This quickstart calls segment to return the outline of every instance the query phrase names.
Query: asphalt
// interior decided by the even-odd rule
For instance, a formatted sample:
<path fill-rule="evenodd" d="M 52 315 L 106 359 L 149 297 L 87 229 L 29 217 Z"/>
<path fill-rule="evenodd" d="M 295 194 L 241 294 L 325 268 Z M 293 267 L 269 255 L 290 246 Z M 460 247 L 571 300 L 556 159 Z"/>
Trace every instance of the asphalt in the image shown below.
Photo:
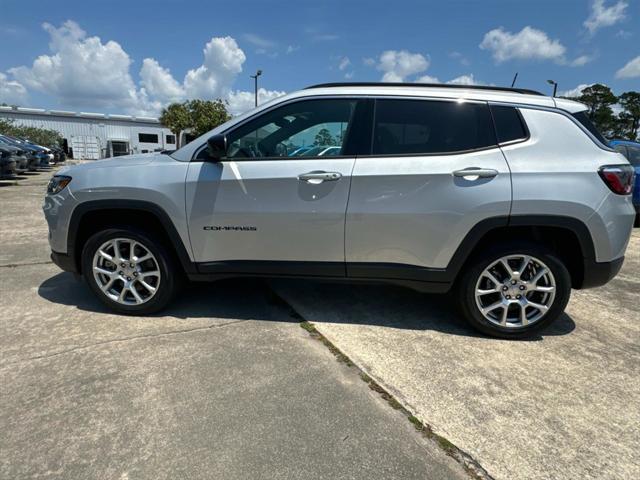
<path fill-rule="evenodd" d="M 399 288 L 372 286 L 351 286 L 304 282 L 278 282 L 273 285 L 279 294 L 360 367 L 387 389 L 412 413 L 458 447 L 473 456 L 494 478 L 507 480 L 576 479 L 640 479 L 640 248 L 640 229 L 634 229 L 623 269 L 613 281 L 601 288 L 573 292 L 565 315 L 538 336 L 527 341 L 509 341 L 492 339 L 476 334 L 454 313 L 452 297 L 430 296 Z"/>
<path fill-rule="evenodd" d="M 462 467 L 433 442 L 418 435 L 411 424 L 362 382 L 356 370 L 338 362 L 327 348 L 304 331 L 286 306 L 275 300 L 269 285 L 258 281 L 233 281 L 189 286 L 170 309 L 158 316 L 137 318 L 115 315 L 105 310 L 83 283 L 49 263 L 46 226 L 40 208 L 49 173 L 42 173 L 11 182 L 0 182 L 0 444 L 0 478 L 123 479 L 205 478 L 318 479 L 455 479 L 468 478 Z"/>

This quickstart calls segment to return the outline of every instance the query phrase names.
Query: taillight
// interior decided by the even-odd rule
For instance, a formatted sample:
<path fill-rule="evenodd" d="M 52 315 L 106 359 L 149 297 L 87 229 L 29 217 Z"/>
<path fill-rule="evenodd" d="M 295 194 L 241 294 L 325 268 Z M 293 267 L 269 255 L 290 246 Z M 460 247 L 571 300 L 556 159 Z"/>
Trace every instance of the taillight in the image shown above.
<path fill-rule="evenodd" d="M 605 183 L 614 193 L 621 195 L 627 195 L 631 194 L 633 189 L 634 173 L 633 167 L 629 165 L 608 165 L 600 167 L 598 172 Z"/>

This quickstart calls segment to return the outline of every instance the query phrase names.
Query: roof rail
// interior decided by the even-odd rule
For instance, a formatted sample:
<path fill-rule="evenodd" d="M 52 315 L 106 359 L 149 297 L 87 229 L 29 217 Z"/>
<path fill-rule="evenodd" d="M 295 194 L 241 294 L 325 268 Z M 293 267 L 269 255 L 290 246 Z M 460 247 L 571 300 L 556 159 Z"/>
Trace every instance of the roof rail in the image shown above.
<path fill-rule="evenodd" d="M 491 86 L 469 85 L 446 84 L 426 83 L 412 83 L 390 82 L 339 82 L 337 83 L 327 83 L 312 85 L 305 88 L 306 89 L 338 87 L 348 87 L 371 86 L 381 87 L 382 86 L 407 87 L 428 87 L 458 89 L 486 90 L 491 91 L 501 91 L 525 94 L 544 96 L 542 93 L 534 90 L 517 88 Z"/>

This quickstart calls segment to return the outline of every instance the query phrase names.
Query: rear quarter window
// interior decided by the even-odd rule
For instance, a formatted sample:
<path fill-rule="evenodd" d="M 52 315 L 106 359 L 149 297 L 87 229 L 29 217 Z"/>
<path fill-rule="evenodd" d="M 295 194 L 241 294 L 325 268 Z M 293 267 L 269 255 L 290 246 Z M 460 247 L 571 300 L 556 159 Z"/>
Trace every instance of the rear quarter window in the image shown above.
<path fill-rule="evenodd" d="M 573 117 L 593 135 L 599 141 L 604 145 L 607 146 L 610 144 L 608 142 L 591 121 L 588 116 L 587 111 L 580 111 L 582 112 L 572 113 Z"/>
<path fill-rule="evenodd" d="M 491 105 L 491 111 L 495 125 L 497 138 L 500 144 L 504 143 L 524 140 L 528 138 L 528 132 L 525 126 L 524 121 L 518 111 L 515 107 Z"/>

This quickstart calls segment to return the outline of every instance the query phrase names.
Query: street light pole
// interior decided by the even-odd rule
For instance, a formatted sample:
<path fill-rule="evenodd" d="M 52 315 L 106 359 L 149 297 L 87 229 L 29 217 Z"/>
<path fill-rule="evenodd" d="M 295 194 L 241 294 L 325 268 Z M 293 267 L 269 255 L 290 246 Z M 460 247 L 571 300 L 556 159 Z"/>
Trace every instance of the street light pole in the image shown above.
<path fill-rule="evenodd" d="M 553 93 L 553 97 L 556 97 L 557 92 L 557 88 L 558 84 L 553 80 L 547 80 L 547 83 L 554 86 Z"/>
<path fill-rule="evenodd" d="M 256 74 L 254 75 L 250 75 L 250 77 L 254 79 L 254 83 L 255 101 L 255 105 L 257 108 L 258 104 L 258 77 L 262 75 L 262 70 L 257 70 Z"/>

